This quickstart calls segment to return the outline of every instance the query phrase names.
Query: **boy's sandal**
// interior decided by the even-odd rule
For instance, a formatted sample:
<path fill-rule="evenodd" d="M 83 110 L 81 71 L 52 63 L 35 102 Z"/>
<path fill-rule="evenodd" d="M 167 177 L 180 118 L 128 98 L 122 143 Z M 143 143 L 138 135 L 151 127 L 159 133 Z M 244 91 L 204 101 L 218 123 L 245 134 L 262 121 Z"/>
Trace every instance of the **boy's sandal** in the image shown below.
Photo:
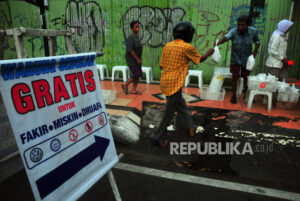
<path fill-rule="evenodd" d="M 125 88 L 124 84 L 121 85 L 124 93 L 128 95 L 129 94 L 128 89 Z"/>

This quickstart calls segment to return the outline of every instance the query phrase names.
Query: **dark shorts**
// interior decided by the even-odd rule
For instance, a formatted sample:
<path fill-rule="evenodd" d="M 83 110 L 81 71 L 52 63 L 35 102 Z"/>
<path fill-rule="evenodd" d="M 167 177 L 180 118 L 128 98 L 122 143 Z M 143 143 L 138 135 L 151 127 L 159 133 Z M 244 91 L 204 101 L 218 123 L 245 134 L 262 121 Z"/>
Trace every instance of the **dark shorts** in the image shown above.
<path fill-rule="evenodd" d="M 269 68 L 269 72 L 272 76 L 273 75 L 279 79 L 279 81 L 283 82 L 282 81 L 284 80 L 287 81 L 288 79 L 288 68 L 280 68 L 268 67 L 267 65 L 268 70 Z"/>
<path fill-rule="evenodd" d="M 246 70 L 246 67 L 243 67 L 239 65 L 230 65 L 230 71 L 232 74 L 232 80 L 235 81 L 236 81 L 240 78 L 238 77 L 242 77 L 245 79 L 243 80 L 248 79 L 246 78 L 250 75 L 251 71 Z"/>
<path fill-rule="evenodd" d="M 130 70 L 132 74 L 131 78 L 136 79 L 140 79 L 138 78 L 142 77 L 142 68 L 139 66 L 129 66 Z"/>

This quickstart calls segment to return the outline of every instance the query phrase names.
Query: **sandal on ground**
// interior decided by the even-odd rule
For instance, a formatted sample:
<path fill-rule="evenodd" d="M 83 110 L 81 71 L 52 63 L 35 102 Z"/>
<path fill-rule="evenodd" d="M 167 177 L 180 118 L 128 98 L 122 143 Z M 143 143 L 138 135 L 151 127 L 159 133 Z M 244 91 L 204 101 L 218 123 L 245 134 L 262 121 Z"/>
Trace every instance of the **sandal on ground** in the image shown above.
<path fill-rule="evenodd" d="M 134 92 L 131 92 L 131 94 L 142 95 L 142 92 L 138 91 Z"/>
<path fill-rule="evenodd" d="M 127 87 L 126 89 L 124 84 L 123 84 L 121 85 L 124 93 L 128 95 L 129 93 Z"/>

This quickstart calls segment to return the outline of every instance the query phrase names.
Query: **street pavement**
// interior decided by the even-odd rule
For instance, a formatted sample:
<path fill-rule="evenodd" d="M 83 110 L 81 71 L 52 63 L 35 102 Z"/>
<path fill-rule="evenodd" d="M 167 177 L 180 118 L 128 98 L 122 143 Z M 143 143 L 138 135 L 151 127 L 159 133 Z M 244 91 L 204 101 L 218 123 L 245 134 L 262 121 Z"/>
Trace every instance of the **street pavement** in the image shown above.
<path fill-rule="evenodd" d="M 172 122 L 175 130 L 171 129 L 167 134 L 168 141 L 177 143 L 184 142 L 202 143 L 217 142 L 223 144 L 235 142 L 250 143 L 254 153 L 243 155 L 200 155 L 194 151 L 188 155 L 170 155 L 170 146 L 162 148 L 153 144 L 154 128 L 148 125 L 157 125 L 162 115 L 163 104 L 154 104 L 150 102 L 144 104 L 142 113 L 137 113 L 141 118 L 141 135 L 138 144 L 127 144 L 115 141 L 118 154 L 123 152 L 124 156 L 112 170 L 116 180 L 122 200 L 127 201 L 216 201 L 261 201 L 300 200 L 300 149 L 299 145 L 300 139 L 299 130 L 276 127 L 274 123 L 285 119 L 238 111 L 196 107 L 190 107 L 194 122 L 198 129 L 194 137 L 189 137 L 182 123 L 184 121 L 177 116 Z M 29 201 L 34 199 L 25 171 L 23 170 L 4 181 L 0 185 L 0 200 L 10 201 L 19 200 Z M 115 200 L 108 178 L 106 175 L 79 199 L 80 201 Z"/>

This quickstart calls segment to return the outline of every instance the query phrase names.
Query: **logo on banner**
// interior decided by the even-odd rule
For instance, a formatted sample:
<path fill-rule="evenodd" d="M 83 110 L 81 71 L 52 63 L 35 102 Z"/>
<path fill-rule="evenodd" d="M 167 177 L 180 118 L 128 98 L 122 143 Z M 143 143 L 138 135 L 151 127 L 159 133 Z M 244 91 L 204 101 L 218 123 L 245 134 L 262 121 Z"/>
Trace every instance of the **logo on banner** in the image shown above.
<path fill-rule="evenodd" d="M 69 137 L 70 141 L 75 142 L 78 138 L 78 133 L 76 129 L 72 129 L 69 133 Z"/>
<path fill-rule="evenodd" d="M 59 140 L 56 138 L 54 139 L 50 142 L 50 147 L 52 151 L 56 152 L 60 150 L 61 144 L 60 140 Z"/>
<path fill-rule="evenodd" d="M 43 151 L 39 148 L 34 148 L 30 153 L 30 158 L 32 162 L 37 162 L 41 160 L 43 156 Z"/>
<path fill-rule="evenodd" d="M 102 126 L 105 124 L 105 120 L 103 116 L 102 117 L 101 113 L 98 119 L 99 124 Z"/>
<path fill-rule="evenodd" d="M 85 129 L 87 133 L 90 133 L 93 129 L 93 125 L 91 121 L 87 121 L 85 125 Z"/>

